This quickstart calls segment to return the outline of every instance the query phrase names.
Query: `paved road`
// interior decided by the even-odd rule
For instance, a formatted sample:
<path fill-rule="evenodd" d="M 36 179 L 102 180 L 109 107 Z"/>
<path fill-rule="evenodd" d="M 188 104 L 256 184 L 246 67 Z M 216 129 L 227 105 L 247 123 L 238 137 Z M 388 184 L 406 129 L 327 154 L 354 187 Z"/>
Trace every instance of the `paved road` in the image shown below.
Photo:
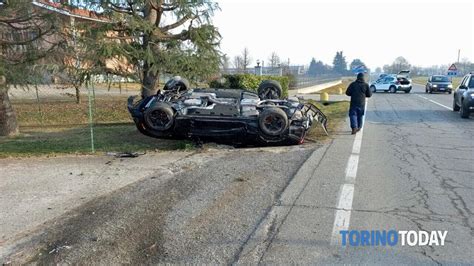
<path fill-rule="evenodd" d="M 421 86 L 415 86 L 413 93 L 378 93 L 368 102 L 365 128 L 355 138 L 346 131 L 339 132 L 327 143 L 290 147 L 224 150 L 214 157 L 208 153 L 206 158 L 167 178 L 146 178 L 88 203 L 47 224 L 48 226 L 7 249 L 17 255 L 4 257 L 2 262 L 36 260 L 40 263 L 155 263 L 159 262 L 180 263 L 240 263 L 244 264 L 271 263 L 340 263 L 473 264 L 474 212 L 473 180 L 474 172 L 474 118 L 466 120 L 449 110 L 452 95 L 426 95 Z M 445 246 L 427 247 L 341 247 L 338 231 L 342 229 L 357 230 L 448 230 Z M 190 156 L 185 160 L 194 161 L 199 157 Z"/>
<path fill-rule="evenodd" d="M 273 216 L 266 222 L 273 225 L 273 230 L 266 230 L 264 224 L 241 254 L 240 263 L 358 263 L 447 264 L 474 264 L 473 244 L 474 240 L 474 167 L 472 163 L 474 158 L 474 119 L 465 120 L 450 110 L 452 95 L 425 95 L 423 86 L 415 86 L 412 94 L 399 93 L 395 94 L 378 93 L 369 101 L 365 129 L 356 137 L 343 134 L 334 140 L 329 146 L 310 158 L 317 167 L 311 177 L 303 176 L 300 181 L 303 185 L 288 189 L 288 193 L 298 196 L 283 198 L 273 209 Z M 439 246 L 351 247 L 341 248 L 339 229 L 360 230 L 413 230 L 419 231 L 448 230 L 445 246 Z"/>

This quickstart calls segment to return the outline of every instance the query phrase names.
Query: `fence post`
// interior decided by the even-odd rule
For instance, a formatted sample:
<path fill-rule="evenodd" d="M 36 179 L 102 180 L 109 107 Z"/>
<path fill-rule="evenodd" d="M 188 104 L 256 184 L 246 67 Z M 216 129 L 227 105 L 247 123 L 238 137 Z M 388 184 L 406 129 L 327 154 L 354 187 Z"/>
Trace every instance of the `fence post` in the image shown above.
<path fill-rule="evenodd" d="M 94 153 L 95 153 L 94 135 L 93 120 L 92 100 L 93 94 L 92 96 L 91 89 L 91 82 L 90 78 L 86 81 L 86 85 L 88 93 L 88 104 L 89 122 L 90 132 L 91 148 L 91 152 Z"/>
<path fill-rule="evenodd" d="M 38 111 L 40 123 L 41 126 L 43 126 L 43 115 L 42 111 L 41 106 L 39 95 L 38 85 L 35 83 L 36 98 L 38 107 Z"/>

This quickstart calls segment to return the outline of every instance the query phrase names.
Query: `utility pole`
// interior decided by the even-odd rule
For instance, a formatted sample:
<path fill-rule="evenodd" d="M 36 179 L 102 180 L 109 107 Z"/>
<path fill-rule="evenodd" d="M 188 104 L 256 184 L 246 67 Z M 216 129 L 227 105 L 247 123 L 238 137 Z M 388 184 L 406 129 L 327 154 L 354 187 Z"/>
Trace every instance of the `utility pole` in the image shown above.
<path fill-rule="evenodd" d="M 460 60 L 460 49 L 458 49 L 458 55 L 457 60 L 457 64 L 459 64 Z"/>

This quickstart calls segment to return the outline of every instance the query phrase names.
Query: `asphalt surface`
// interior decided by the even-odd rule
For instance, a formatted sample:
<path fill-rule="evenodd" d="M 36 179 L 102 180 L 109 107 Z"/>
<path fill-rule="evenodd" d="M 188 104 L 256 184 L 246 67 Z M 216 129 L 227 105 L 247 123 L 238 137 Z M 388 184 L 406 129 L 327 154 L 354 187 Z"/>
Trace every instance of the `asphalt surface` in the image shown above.
<path fill-rule="evenodd" d="M 159 171 L 124 187 L 91 200 L 51 220 L 20 238 L 0 244 L 0 262 L 18 264 L 32 262 L 41 264 L 62 263 L 83 264 L 156 263 L 160 262 L 179 263 L 227 263 L 234 260 L 239 251 L 281 193 L 310 154 L 318 145 L 313 144 L 300 146 L 235 149 L 225 147 L 199 151 L 174 163 L 175 171 Z M 149 160 L 144 160 L 144 164 L 153 165 Z"/>
<path fill-rule="evenodd" d="M 267 225 L 262 224 L 258 233 L 254 235 L 255 241 L 244 248 L 239 263 L 285 264 L 289 263 L 374 264 L 474 264 L 474 239 L 474 195 L 472 191 L 474 187 L 474 142 L 474 122 L 472 117 L 468 120 L 460 118 L 459 113 L 451 112 L 452 95 L 432 94 L 426 95 L 422 86 L 416 85 L 412 93 L 376 93 L 369 102 L 356 168 L 346 168 L 354 151 L 354 136 L 343 134 L 334 139 L 321 156 L 309 157 L 316 167 L 310 178 L 304 177 L 300 182 L 305 184 L 295 189 L 289 188 L 287 193 L 298 196 L 281 199 L 280 204 L 273 206 L 273 216 L 266 223 L 274 227 L 270 231 Z M 340 243 L 332 243 L 338 212 L 346 213 L 345 230 L 412 230 L 417 231 L 448 230 L 444 246 L 352 246 L 343 247 Z M 346 184 L 354 189 L 348 206 L 347 194 L 341 198 L 342 187 Z M 350 173 L 357 173 L 355 177 L 350 177 Z M 346 216 L 350 210 L 350 219 Z"/>
<path fill-rule="evenodd" d="M 412 93 L 377 93 L 368 102 L 365 128 L 355 136 L 344 130 L 333 135 L 332 139 L 324 143 L 299 146 L 240 149 L 227 149 L 200 153 L 184 158 L 182 171 L 139 180 L 134 183 L 91 201 L 46 224 L 45 228 L 8 247 L 9 255 L 2 258 L 1 262 L 74 263 L 84 264 L 139 263 L 290 264 L 474 264 L 474 193 L 474 164 L 474 117 L 462 120 L 458 114 L 450 111 L 452 95 L 425 94 L 423 87 L 416 85 Z M 341 247 L 334 235 L 335 228 L 346 228 L 350 230 L 448 230 L 445 246 L 377 246 Z"/>

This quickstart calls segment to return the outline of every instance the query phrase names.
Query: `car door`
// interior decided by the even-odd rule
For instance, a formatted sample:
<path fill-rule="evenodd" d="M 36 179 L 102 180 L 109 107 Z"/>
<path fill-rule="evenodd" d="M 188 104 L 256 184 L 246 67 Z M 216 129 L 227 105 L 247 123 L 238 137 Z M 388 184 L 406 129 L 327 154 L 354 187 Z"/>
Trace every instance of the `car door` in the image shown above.
<path fill-rule="evenodd" d="M 377 91 L 381 90 L 380 86 L 381 86 L 383 82 L 383 78 L 380 78 L 376 80 L 372 85 L 374 86 L 376 91 Z"/>
<path fill-rule="evenodd" d="M 460 84 L 456 90 L 455 95 L 454 94 L 455 99 L 454 99 L 457 105 L 460 106 L 461 104 L 462 95 L 465 91 L 467 89 L 463 89 L 467 87 L 467 81 L 469 80 L 469 76 L 467 74 L 463 79 Z"/>
<path fill-rule="evenodd" d="M 380 90 L 388 91 L 386 90 L 388 90 L 391 83 L 392 77 L 385 77 L 381 83 L 378 87 L 377 89 Z"/>

